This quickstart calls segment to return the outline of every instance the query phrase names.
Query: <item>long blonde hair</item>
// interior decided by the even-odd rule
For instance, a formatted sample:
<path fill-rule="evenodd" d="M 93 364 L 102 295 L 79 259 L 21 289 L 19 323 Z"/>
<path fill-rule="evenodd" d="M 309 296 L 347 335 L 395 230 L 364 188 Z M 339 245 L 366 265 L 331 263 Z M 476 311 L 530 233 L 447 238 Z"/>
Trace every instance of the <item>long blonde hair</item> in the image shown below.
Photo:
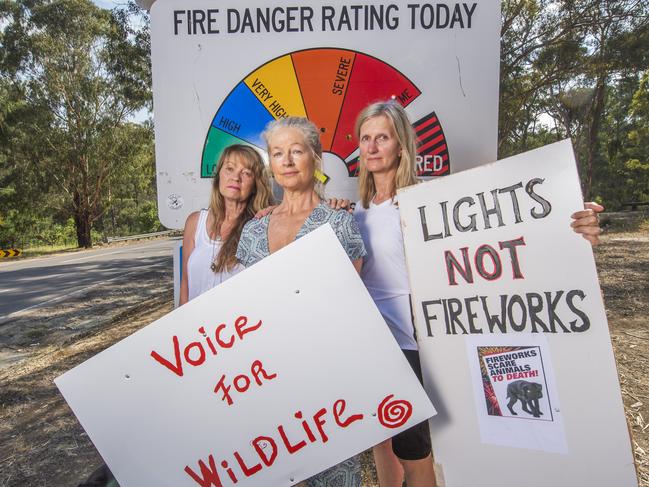
<path fill-rule="evenodd" d="M 394 182 L 391 191 L 391 197 L 395 196 L 398 189 L 418 183 L 415 170 L 416 156 L 416 135 L 413 128 L 403 107 L 394 100 L 372 103 L 363 109 L 356 120 L 355 129 L 356 136 L 360 142 L 360 130 L 362 125 L 371 118 L 384 116 L 389 120 L 401 149 L 401 153 Z M 362 206 L 367 209 L 376 192 L 376 188 L 372 174 L 366 168 L 364 161 L 360 160 L 359 177 L 359 190 Z"/>
<path fill-rule="evenodd" d="M 263 161 L 259 153 L 252 147 L 240 144 L 234 144 L 225 148 L 221 155 L 217 164 L 217 170 L 213 180 L 209 209 L 214 217 L 214 223 L 210 235 L 218 236 L 225 217 L 225 200 L 219 189 L 220 173 L 227 158 L 234 154 L 238 155 L 244 160 L 247 167 L 253 173 L 255 185 L 247 202 L 246 208 L 242 211 L 234 228 L 224 240 L 216 260 L 216 272 L 221 272 L 225 270 L 230 270 L 237 264 L 236 251 L 243 227 L 258 211 L 271 205 L 272 201 L 272 195 L 268 177 Z"/>

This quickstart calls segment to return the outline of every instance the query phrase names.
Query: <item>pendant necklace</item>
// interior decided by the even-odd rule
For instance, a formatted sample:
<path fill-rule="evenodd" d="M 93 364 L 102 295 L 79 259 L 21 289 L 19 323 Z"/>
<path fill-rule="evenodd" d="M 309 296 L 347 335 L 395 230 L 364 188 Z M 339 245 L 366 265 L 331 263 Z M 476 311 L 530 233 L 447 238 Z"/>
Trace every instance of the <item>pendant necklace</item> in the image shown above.
<path fill-rule="evenodd" d="M 212 240 L 212 257 L 210 267 L 211 271 L 216 274 L 217 272 L 217 263 L 215 262 L 216 246 L 216 245 L 220 238 L 219 239 L 219 234 L 218 229 L 214 240 Z"/>

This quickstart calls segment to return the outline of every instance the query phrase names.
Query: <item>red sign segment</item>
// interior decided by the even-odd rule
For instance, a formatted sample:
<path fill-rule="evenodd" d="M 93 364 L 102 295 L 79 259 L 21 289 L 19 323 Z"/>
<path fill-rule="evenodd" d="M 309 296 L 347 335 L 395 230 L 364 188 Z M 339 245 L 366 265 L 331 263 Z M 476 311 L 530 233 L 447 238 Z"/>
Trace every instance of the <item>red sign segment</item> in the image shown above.
<path fill-rule="evenodd" d="M 417 159 L 417 176 L 437 176 L 445 174 L 450 171 L 450 166 L 448 150 L 443 130 L 439 120 L 434 111 L 414 122 L 413 127 L 416 133 L 418 142 Z"/>
<path fill-rule="evenodd" d="M 433 147 L 440 142 L 444 141 L 444 134 L 440 134 L 430 139 L 422 145 L 419 152 L 422 153 L 428 149 Z"/>
<path fill-rule="evenodd" d="M 350 177 L 356 177 L 358 176 L 359 164 L 359 157 L 357 157 L 352 160 L 348 162 L 346 162 L 347 170 L 348 168 L 348 173 Z"/>
<path fill-rule="evenodd" d="M 414 124 L 413 127 L 416 131 L 416 135 L 419 137 L 427 132 L 431 126 L 435 124 L 440 125 L 436 116 L 433 111 L 429 116 L 425 117 L 419 122 Z"/>
<path fill-rule="evenodd" d="M 352 51 L 340 49 L 323 48 L 300 51 L 292 54 L 292 58 L 300 89 L 308 118 L 316 124 L 321 130 L 321 138 L 323 150 L 329 151 L 332 145 L 337 123 L 348 86 L 356 53 Z"/>
<path fill-rule="evenodd" d="M 395 99 L 405 107 L 421 94 L 420 90 L 407 78 L 393 67 L 375 58 L 364 54 L 358 53 L 356 57 L 342 108 L 331 151 L 344 159 L 348 158 L 351 153 L 356 149 L 357 143 L 354 133 L 354 124 L 357 116 L 366 105 L 373 102 L 390 99 Z"/>

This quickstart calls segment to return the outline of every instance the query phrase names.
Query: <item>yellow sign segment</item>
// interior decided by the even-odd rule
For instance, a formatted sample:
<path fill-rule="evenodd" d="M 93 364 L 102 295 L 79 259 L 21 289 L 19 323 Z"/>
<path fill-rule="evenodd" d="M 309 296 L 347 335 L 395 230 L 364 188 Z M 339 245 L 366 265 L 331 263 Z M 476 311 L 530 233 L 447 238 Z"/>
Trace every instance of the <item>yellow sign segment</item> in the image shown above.
<path fill-rule="evenodd" d="M 247 86 L 275 119 L 284 118 L 288 116 L 299 116 L 306 117 L 306 113 L 294 68 L 290 54 L 267 63 L 249 75 L 245 80 Z"/>
<path fill-rule="evenodd" d="M 0 250 L 0 258 L 11 257 L 15 257 L 20 255 L 21 254 L 21 250 L 15 249 L 9 249 L 7 250 Z"/>

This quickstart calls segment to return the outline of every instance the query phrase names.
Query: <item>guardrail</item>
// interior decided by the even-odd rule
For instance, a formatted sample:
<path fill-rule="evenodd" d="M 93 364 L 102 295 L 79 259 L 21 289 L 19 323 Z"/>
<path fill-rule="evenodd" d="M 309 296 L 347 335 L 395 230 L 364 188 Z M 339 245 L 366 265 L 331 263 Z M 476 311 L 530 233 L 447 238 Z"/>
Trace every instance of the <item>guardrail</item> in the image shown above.
<path fill-rule="evenodd" d="M 164 231 L 146 234 L 135 235 L 123 237 L 107 237 L 105 242 L 109 243 L 123 241 L 134 240 L 155 237 L 173 234 L 179 232 L 179 230 L 168 230 Z"/>
<path fill-rule="evenodd" d="M 634 202 L 627 202 L 622 204 L 621 207 L 622 210 L 629 208 L 631 212 L 632 211 L 636 211 L 641 207 L 649 207 L 649 201 L 636 201 Z"/>

